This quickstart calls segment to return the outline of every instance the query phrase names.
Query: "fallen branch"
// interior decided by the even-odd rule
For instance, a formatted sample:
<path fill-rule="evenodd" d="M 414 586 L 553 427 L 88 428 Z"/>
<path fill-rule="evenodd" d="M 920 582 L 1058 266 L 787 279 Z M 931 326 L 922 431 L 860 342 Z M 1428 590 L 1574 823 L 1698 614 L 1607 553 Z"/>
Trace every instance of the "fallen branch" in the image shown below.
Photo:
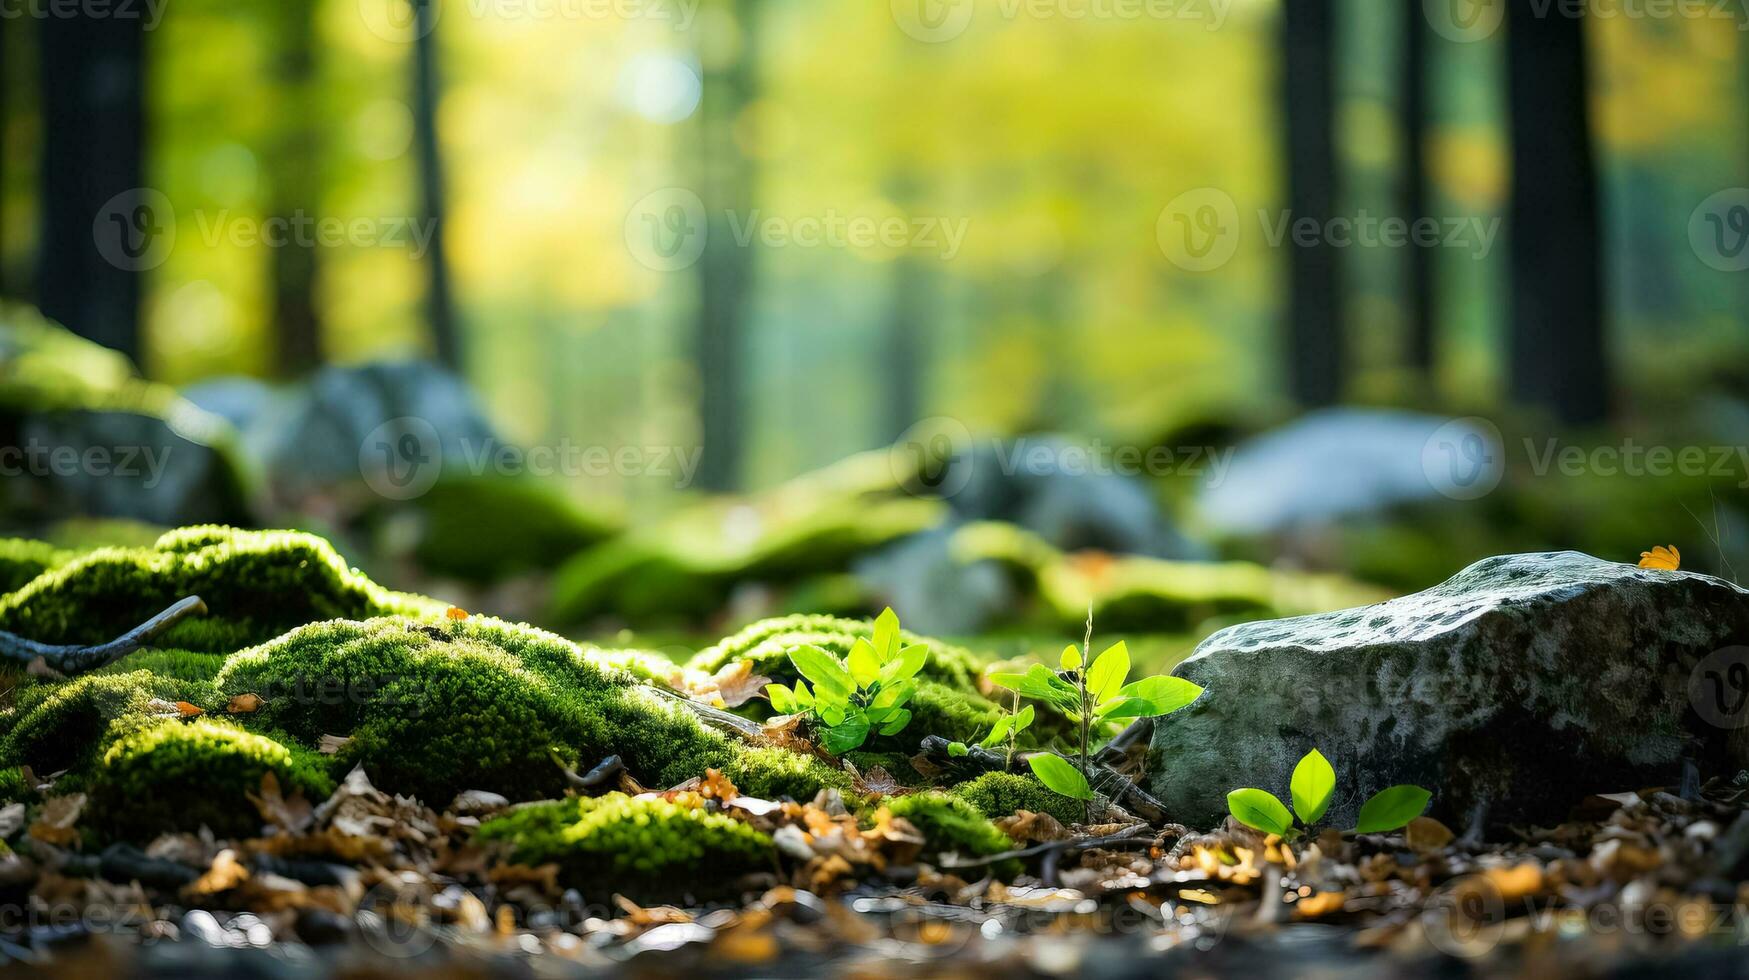
<path fill-rule="evenodd" d="M 766 739 L 763 728 L 758 723 L 723 710 L 687 698 L 661 687 L 652 686 L 647 689 L 661 696 L 674 700 L 696 715 L 700 721 L 714 728 L 732 733 L 753 743 L 763 743 Z"/>
<path fill-rule="evenodd" d="M 972 778 L 985 772 L 996 771 L 1027 772 L 1029 767 L 1025 760 L 1036 753 L 1016 753 L 1011 765 L 1003 754 L 978 747 L 969 747 L 965 755 L 954 756 L 949 750 L 950 740 L 934 735 L 923 738 L 919 752 L 928 762 L 949 773 L 956 781 Z M 1133 780 L 1105 764 L 1096 762 L 1089 782 L 1119 806 L 1152 824 L 1160 824 L 1168 821 L 1165 805 L 1139 787 Z"/>
<path fill-rule="evenodd" d="M 107 666 L 149 645 L 158 636 L 186 617 L 207 614 L 207 608 L 199 596 L 190 596 L 183 599 L 112 641 L 95 646 L 49 645 L 0 630 L 0 657 L 25 664 L 32 673 L 56 677 L 74 676 Z"/>
<path fill-rule="evenodd" d="M 942 870 L 958 870 L 979 868 L 1014 859 L 1023 859 L 1045 854 L 1066 852 L 1098 847 L 1103 848 L 1133 846 L 1140 844 L 1152 844 L 1154 837 L 1151 832 L 1152 828 L 1138 824 L 1113 834 L 1101 837 L 1052 841 L 959 862 L 942 864 Z"/>

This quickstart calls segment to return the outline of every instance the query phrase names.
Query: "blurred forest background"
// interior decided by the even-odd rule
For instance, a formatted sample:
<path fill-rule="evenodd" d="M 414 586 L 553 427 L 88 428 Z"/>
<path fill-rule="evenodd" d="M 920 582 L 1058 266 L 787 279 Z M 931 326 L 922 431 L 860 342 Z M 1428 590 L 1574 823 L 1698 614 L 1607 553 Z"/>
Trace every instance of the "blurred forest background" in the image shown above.
<path fill-rule="evenodd" d="M 1432 584 L 1484 553 L 1573 546 L 1627 562 L 1653 543 L 1682 544 L 1689 566 L 1729 574 L 1742 562 L 1749 437 L 1749 276 L 1735 260 L 1749 234 L 1749 13 L 1732 7 L 1587 4 L 1577 17 L 1524 2 L 1294 2 L 591 0 L 133 0 L 138 16 L 62 16 L 18 0 L 0 18 L 0 279 L 7 443 L 176 446 L 181 454 L 151 489 L 113 474 L 25 472 L 5 495 L 10 530 L 65 546 L 150 541 L 150 528 L 201 519 L 310 528 L 381 578 L 567 629 L 725 629 L 769 611 L 861 612 L 892 601 L 918 629 L 1070 631 L 1092 601 L 1112 628 L 1196 636 L 1232 618 L 1312 610 Z M 446 465 L 430 489 L 387 493 L 358 460 L 386 423 L 393 457 L 411 416 Z M 1270 241 L 1278 219 L 1431 220 L 1437 244 Z M 517 446 L 632 451 L 608 466 L 452 466 L 488 438 Z M 1611 469 L 1593 451 L 1627 444 L 1702 451 L 1702 471 Z M 1428 452 L 1474 437 L 1500 486 L 1444 485 Z M 1064 446 L 1168 450 L 1175 464 L 1077 474 Z M 808 228 L 900 218 L 902 237 L 808 243 Z M 274 219 L 334 229 L 332 240 L 259 241 Z M 1588 454 L 1573 468 L 1537 464 L 1549 442 Z M 1001 461 L 1032 444 L 1047 462 L 1023 474 Z M 1180 233 L 1220 235 L 1214 259 Z"/>

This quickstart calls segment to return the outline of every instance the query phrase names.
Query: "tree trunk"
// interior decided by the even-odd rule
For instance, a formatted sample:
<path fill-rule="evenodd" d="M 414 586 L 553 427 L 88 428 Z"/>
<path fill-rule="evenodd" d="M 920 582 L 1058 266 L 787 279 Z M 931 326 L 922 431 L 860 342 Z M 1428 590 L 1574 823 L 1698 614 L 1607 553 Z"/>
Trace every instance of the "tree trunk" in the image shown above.
<path fill-rule="evenodd" d="M 428 281 L 426 302 L 435 356 L 440 363 L 458 373 L 462 367 L 462 342 L 455 314 L 445 240 L 445 179 L 436 126 L 436 108 L 440 87 L 435 31 L 438 15 L 434 0 L 410 0 L 414 4 L 415 56 L 413 107 L 416 148 L 419 166 L 422 216 L 430 233 L 426 262 Z"/>
<path fill-rule="evenodd" d="M 699 293 L 694 345 L 700 388 L 698 397 L 703 449 L 696 476 L 700 488 L 723 491 L 739 489 L 742 480 L 746 409 L 745 368 L 745 320 L 754 262 L 751 249 L 737 243 L 727 217 L 731 212 L 744 221 L 751 207 L 755 168 L 735 143 L 733 125 L 745 107 L 755 98 L 757 87 L 756 6 L 753 0 L 735 0 L 730 4 L 742 43 L 739 55 L 729 66 L 705 73 L 700 109 L 702 181 L 701 194 L 707 213 L 707 238 L 698 267 Z"/>
<path fill-rule="evenodd" d="M 895 441 L 919 420 L 922 408 L 925 367 L 923 352 L 924 320 L 928 315 L 932 277 L 925 267 L 925 260 L 912 249 L 904 249 L 891 264 L 891 289 L 886 335 L 884 391 L 887 411 L 884 438 Z M 916 174 L 902 168 L 890 182 L 890 199 L 909 216 L 916 208 L 921 189 Z"/>
<path fill-rule="evenodd" d="M 1428 129 L 1428 37 L 1431 30 L 1418 6 L 1411 4 L 1403 9 L 1403 101 L 1401 110 L 1403 137 L 1403 164 L 1401 170 L 1402 218 L 1412 225 L 1428 216 L 1429 182 L 1426 166 L 1426 141 Z M 1409 366 L 1424 378 L 1432 378 L 1435 367 L 1436 326 L 1434 320 L 1434 252 L 1411 237 L 1406 253 L 1404 313 L 1406 338 L 1405 358 Z"/>
<path fill-rule="evenodd" d="M 1288 205 L 1293 223 L 1312 218 L 1321 230 L 1334 214 L 1336 202 L 1334 19 L 1334 0 L 1292 0 L 1282 6 L 1282 39 Z M 1339 251 L 1321 236 L 1315 243 L 1302 246 L 1289 239 L 1289 277 L 1286 350 L 1288 392 L 1303 406 L 1321 406 L 1336 403 L 1342 395 L 1345 355 L 1341 316 Z"/>
<path fill-rule="evenodd" d="M 1540 15 L 1528 0 L 1508 4 L 1507 60 L 1513 192 L 1508 215 L 1510 255 L 1510 391 L 1516 403 L 1544 410 L 1563 424 L 1585 424 L 1604 420 L 1609 408 L 1609 383 L 1601 286 L 1599 228 L 1592 144 L 1588 120 L 1584 18 L 1563 14 L 1559 5 Z"/>
<path fill-rule="evenodd" d="M 144 22 L 138 17 L 108 16 L 100 15 L 39 17 L 43 147 L 42 166 L 41 238 L 38 253 L 38 300 L 43 312 L 81 335 L 139 360 L 141 280 L 148 268 L 161 261 L 166 229 L 175 218 L 142 192 L 144 123 Z"/>
<path fill-rule="evenodd" d="M 314 90 L 315 39 L 314 35 L 315 0 L 280 0 L 280 52 L 276 79 L 283 109 L 280 121 L 281 138 L 270 160 L 275 215 L 285 220 L 318 218 L 320 189 L 319 117 Z M 312 370 L 322 362 L 321 327 L 313 295 L 319 260 L 316 244 L 306 235 L 294 234 L 272 251 L 273 319 L 276 373 L 295 378 Z"/>

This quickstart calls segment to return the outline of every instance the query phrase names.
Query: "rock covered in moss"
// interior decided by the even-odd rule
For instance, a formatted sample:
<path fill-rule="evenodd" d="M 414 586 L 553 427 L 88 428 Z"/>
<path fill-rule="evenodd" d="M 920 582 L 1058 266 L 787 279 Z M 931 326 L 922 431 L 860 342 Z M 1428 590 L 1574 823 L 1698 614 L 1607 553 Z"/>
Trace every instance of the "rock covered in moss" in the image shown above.
<path fill-rule="evenodd" d="M 1315 746 L 1332 762 L 1342 788 L 1327 821 L 1350 827 L 1366 794 L 1402 782 L 1433 789 L 1435 810 L 1453 820 L 1464 820 L 1477 804 L 1488 804 L 1494 821 L 1557 818 L 1586 794 L 1681 781 L 1684 755 L 1700 761 L 1703 771 L 1733 773 L 1748 761 L 1729 719 L 1706 720 L 1705 658 L 1731 657 L 1730 646 L 1749 642 L 1749 592 L 1707 575 L 1642 569 L 1570 551 L 1486 558 L 1426 592 L 1358 609 L 1233 627 L 1212 635 L 1174 672 L 1208 691 L 1194 706 L 1155 721 L 1147 786 L 1180 822 L 1210 824 L 1224 813 L 1226 792 L 1241 785 L 1285 789 L 1296 760 Z"/>
<path fill-rule="evenodd" d="M 532 865 L 557 863 L 570 882 L 623 890 L 628 884 L 678 893 L 690 884 L 717 885 L 739 873 L 770 867 L 774 859 L 773 841 L 765 834 L 721 812 L 653 797 L 633 797 L 617 792 L 594 798 L 582 797 L 520 806 L 483 824 L 475 837 L 477 841 L 506 843 L 516 861 Z"/>
<path fill-rule="evenodd" d="M 1066 826 L 1081 821 L 1084 816 L 1083 804 L 1079 801 L 1054 793 L 1033 777 L 1007 772 L 989 772 L 952 789 L 952 794 L 965 801 L 983 815 L 993 819 L 1012 815 L 1022 810 L 1050 814 Z"/>
<path fill-rule="evenodd" d="M 25 539 L 9 538 L 0 540 L 0 592 L 14 591 L 46 571 L 63 563 L 73 556 L 69 553 L 47 542 Z"/>
<path fill-rule="evenodd" d="M 28 765 L 41 775 L 73 769 L 73 779 L 77 780 L 116 736 L 115 724 L 148 716 L 150 703 L 154 698 L 167 702 L 199 697 L 211 688 L 204 684 L 163 676 L 144 669 L 111 674 L 91 674 L 67 681 L 30 683 L 17 689 L 15 706 L 0 719 L 5 734 L 0 740 L 0 765 Z"/>
<path fill-rule="evenodd" d="M 224 653 L 267 640 L 300 625 L 330 619 L 392 615 L 441 616 L 445 605 L 429 599 L 391 592 L 349 567 L 325 540 L 312 535 L 287 531 L 248 531 L 208 525 L 168 532 L 150 549 L 103 548 L 66 563 L 0 599 L 0 628 L 38 641 L 57 644 L 92 644 L 108 641 L 188 595 L 203 597 L 211 615 L 184 620 L 158 639 L 163 646 Z"/>

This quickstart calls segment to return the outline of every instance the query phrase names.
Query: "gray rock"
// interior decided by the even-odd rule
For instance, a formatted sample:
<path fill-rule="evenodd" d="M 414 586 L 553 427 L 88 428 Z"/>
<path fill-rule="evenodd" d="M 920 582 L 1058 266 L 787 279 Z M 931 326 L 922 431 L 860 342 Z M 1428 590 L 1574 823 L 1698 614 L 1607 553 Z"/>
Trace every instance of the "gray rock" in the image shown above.
<path fill-rule="evenodd" d="M 1707 774 L 1735 772 L 1746 760 L 1741 726 L 1749 721 L 1749 708 L 1736 697 L 1715 705 L 1709 684 L 1740 680 L 1734 691 L 1749 695 L 1749 667 L 1730 673 L 1729 663 L 1749 656 L 1725 649 L 1749 641 L 1749 593 L 1720 579 L 1694 573 L 1645 570 L 1571 551 L 1486 558 L 1428 591 L 1347 611 L 1228 627 L 1208 638 L 1173 672 L 1207 688 L 1198 703 L 1156 723 L 1148 759 L 1148 786 L 1178 821 L 1207 826 L 1223 817 L 1226 792 L 1243 785 L 1264 788 L 1285 799 L 1292 767 L 1303 753 L 1317 746 L 1336 768 L 1339 786 L 1326 823 L 1351 827 L 1366 796 L 1390 785 L 1412 782 L 1434 791 L 1433 813 L 1462 823 L 1478 804 L 1487 805 L 1491 822 L 1558 819 L 1585 794 L 1679 782 L 1685 757 Z"/>

